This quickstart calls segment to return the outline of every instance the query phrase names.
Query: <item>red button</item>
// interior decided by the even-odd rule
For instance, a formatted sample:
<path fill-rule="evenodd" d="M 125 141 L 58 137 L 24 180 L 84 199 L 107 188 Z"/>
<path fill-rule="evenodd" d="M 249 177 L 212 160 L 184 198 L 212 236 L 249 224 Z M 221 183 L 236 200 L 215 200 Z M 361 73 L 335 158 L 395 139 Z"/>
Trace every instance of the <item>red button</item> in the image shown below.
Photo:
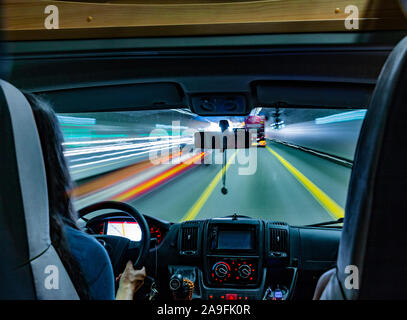
<path fill-rule="evenodd" d="M 226 294 L 226 300 L 237 300 L 238 296 L 237 294 Z"/>

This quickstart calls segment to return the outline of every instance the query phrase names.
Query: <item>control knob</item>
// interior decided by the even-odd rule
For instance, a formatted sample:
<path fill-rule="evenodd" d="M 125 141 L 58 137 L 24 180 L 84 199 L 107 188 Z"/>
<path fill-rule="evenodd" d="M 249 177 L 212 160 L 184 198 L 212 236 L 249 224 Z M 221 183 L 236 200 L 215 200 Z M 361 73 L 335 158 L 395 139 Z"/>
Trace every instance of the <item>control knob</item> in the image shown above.
<path fill-rule="evenodd" d="M 252 273 L 250 265 L 244 264 L 240 266 L 238 270 L 239 276 L 244 279 L 248 278 L 251 274 Z"/>
<path fill-rule="evenodd" d="M 227 277 L 230 273 L 230 267 L 227 263 L 223 262 L 216 262 L 213 267 L 213 271 L 217 277 L 222 279 L 223 278 Z"/>

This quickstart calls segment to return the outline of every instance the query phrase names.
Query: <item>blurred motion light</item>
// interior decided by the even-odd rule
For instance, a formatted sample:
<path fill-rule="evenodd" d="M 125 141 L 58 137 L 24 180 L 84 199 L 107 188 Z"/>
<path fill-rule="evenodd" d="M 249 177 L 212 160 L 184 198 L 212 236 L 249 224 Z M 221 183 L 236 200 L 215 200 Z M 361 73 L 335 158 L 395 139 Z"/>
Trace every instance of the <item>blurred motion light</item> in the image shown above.
<path fill-rule="evenodd" d="M 95 125 L 96 123 L 96 119 L 94 118 L 83 118 L 77 117 L 65 116 L 57 115 L 57 117 L 61 125 Z"/>
<path fill-rule="evenodd" d="M 283 120 L 281 121 L 270 124 L 270 127 L 273 129 L 280 129 L 285 127 L 284 121 Z"/>
<path fill-rule="evenodd" d="M 260 113 L 262 109 L 261 107 L 259 107 L 252 109 L 252 111 L 250 113 L 250 115 L 259 115 L 259 113 Z"/>
<path fill-rule="evenodd" d="M 233 122 L 232 120 L 231 124 L 231 128 L 244 128 L 245 124 L 244 122 Z"/>
<path fill-rule="evenodd" d="M 206 126 L 206 130 L 211 131 L 219 131 L 220 133 L 221 129 L 218 123 L 212 122 L 210 122 L 210 124 L 207 128 Z"/>
<path fill-rule="evenodd" d="M 324 117 L 318 118 L 315 119 L 315 124 L 325 124 L 332 123 L 349 121 L 358 120 L 363 120 L 365 116 L 367 109 L 362 109 L 364 110 L 357 110 L 348 112 L 340 113 Z"/>
<path fill-rule="evenodd" d="M 156 128 L 166 129 L 177 130 L 185 130 L 189 128 L 185 126 L 168 125 L 162 124 L 156 124 Z"/>

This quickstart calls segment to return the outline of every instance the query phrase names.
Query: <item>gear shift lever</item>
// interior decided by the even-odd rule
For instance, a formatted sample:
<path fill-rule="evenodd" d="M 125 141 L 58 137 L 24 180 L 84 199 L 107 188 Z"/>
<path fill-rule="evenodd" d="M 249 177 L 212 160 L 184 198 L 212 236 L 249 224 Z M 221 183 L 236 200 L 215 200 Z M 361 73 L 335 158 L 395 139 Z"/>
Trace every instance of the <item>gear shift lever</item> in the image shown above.
<path fill-rule="evenodd" d="M 173 293 L 174 300 L 191 300 L 194 288 L 194 282 L 188 279 L 183 277 L 181 274 L 177 273 L 171 276 L 169 284 L 170 289 Z"/>

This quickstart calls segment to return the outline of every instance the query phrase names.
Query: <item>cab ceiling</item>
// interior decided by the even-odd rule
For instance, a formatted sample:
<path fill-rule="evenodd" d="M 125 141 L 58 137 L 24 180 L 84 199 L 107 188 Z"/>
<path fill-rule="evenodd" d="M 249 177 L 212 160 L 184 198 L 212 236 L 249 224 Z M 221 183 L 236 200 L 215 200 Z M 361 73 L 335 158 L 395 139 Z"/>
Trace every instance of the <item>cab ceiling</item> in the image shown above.
<path fill-rule="evenodd" d="M 54 95 L 70 93 L 70 97 L 64 105 L 64 99 L 60 99 L 58 112 L 78 112 L 77 107 L 72 102 L 72 92 L 79 94 L 88 88 L 99 89 L 121 86 L 129 89 L 117 95 L 117 103 L 106 105 L 92 109 L 92 105 L 81 104 L 80 111 L 115 110 L 125 109 L 174 108 L 174 104 L 184 107 L 188 105 L 190 95 L 205 93 L 241 93 L 247 96 L 251 108 L 258 105 L 271 106 L 277 102 L 284 102 L 288 107 L 301 105 L 301 95 L 307 97 L 305 105 L 312 107 L 315 99 L 322 106 L 325 100 L 329 102 L 329 106 L 345 107 L 348 102 L 361 105 L 351 105 L 347 107 L 366 107 L 380 71 L 388 55 L 398 39 L 393 39 L 387 43 L 357 43 L 352 45 L 342 44 L 283 44 L 275 45 L 266 43 L 253 45 L 229 45 L 184 46 L 175 47 L 141 48 L 100 48 L 86 49 L 82 42 L 79 50 L 58 51 L 55 41 L 49 44 L 53 50 L 21 50 L 14 50 L 7 59 L 10 64 L 10 71 L 8 80 L 16 86 L 27 91 Z M 161 106 L 154 105 L 149 106 L 144 98 L 142 105 L 128 104 L 124 108 L 120 103 L 120 96 L 136 92 L 141 95 L 144 90 L 134 89 L 133 84 L 153 85 L 147 90 L 150 96 L 154 96 L 154 91 L 163 88 L 171 94 L 172 105 L 165 106 L 165 94 L 157 91 Z M 347 91 L 353 98 L 349 100 L 343 99 Z M 318 87 L 325 91 L 325 95 L 318 96 Z M 175 88 L 169 89 L 167 84 L 173 84 Z M 87 102 L 92 101 L 88 94 Z M 93 46 L 90 40 L 88 48 Z M 400 39 L 404 34 L 397 35 Z"/>

